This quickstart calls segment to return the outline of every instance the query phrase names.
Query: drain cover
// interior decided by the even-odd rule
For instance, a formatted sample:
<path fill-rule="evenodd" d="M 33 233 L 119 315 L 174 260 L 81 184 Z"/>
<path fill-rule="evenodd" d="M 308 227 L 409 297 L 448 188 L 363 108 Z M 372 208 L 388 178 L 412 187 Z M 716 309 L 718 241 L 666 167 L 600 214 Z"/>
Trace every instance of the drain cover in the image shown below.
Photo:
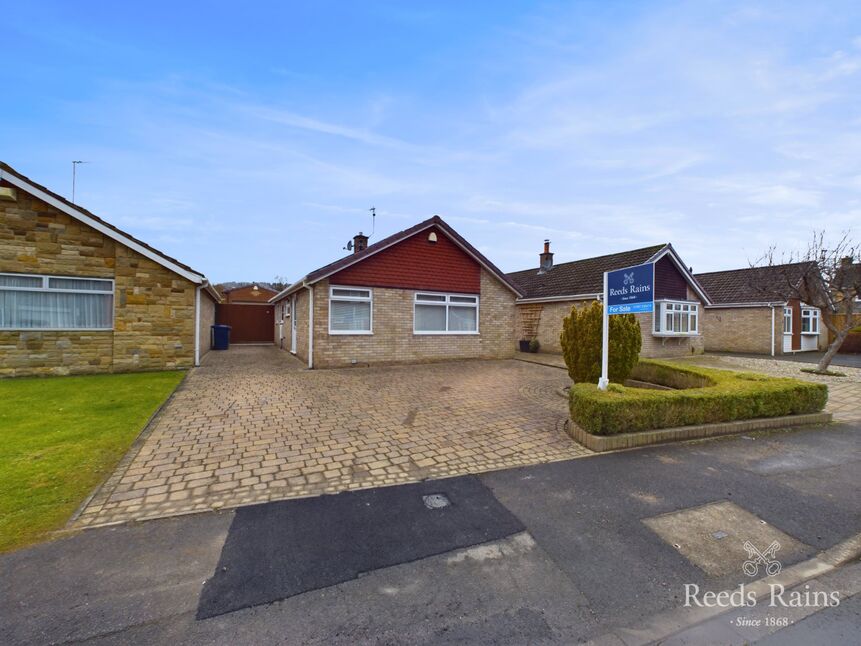
<path fill-rule="evenodd" d="M 450 506 L 450 501 L 445 494 L 438 493 L 436 494 L 424 495 L 422 498 L 425 505 L 428 509 L 438 509 Z"/>

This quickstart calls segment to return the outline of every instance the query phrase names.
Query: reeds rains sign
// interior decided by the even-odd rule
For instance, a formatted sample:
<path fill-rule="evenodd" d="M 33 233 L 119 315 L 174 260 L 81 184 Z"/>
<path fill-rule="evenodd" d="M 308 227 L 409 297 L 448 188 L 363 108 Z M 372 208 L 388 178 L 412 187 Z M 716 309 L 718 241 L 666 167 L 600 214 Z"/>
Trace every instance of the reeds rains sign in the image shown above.
<path fill-rule="evenodd" d="M 654 303 L 654 263 L 645 264 L 613 271 L 607 273 L 607 311 L 609 315 L 648 312 L 652 312 Z"/>

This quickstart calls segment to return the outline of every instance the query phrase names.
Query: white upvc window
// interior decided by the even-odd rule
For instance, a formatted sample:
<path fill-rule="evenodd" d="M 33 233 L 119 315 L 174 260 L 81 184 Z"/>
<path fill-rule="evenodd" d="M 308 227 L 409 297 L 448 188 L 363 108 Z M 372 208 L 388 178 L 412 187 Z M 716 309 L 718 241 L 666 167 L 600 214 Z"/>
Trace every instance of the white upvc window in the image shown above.
<path fill-rule="evenodd" d="M 802 308 L 801 313 L 801 334 L 814 335 L 818 335 L 820 330 L 819 326 L 820 312 L 817 308 Z"/>
<path fill-rule="evenodd" d="M 113 326 L 114 298 L 114 281 L 110 279 L 24 274 L 2 273 L 0 277 L 0 329 L 11 330 L 111 330 Z"/>
<path fill-rule="evenodd" d="M 414 296 L 414 334 L 420 335 L 435 334 L 467 335 L 478 334 L 479 308 L 479 297 L 472 295 L 419 292 Z"/>
<path fill-rule="evenodd" d="M 792 334 L 793 328 L 792 322 L 793 314 L 791 307 L 784 307 L 783 330 L 783 334 Z"/>
<path fill-rule="evenodd" d="M 681 301 L 656 301 L 653 315 L 654 325 L 654 336 L 694 336 L 698 334 L 698 303 Z"/>
<path fill-rule="evenodd" d="M 340 286 L 331 286 L 329 297 L 329 334 L 336 335 L 367 335 L 372 334 L 373 311 L 373 297 L 372 290 L 367 288 Z"/>

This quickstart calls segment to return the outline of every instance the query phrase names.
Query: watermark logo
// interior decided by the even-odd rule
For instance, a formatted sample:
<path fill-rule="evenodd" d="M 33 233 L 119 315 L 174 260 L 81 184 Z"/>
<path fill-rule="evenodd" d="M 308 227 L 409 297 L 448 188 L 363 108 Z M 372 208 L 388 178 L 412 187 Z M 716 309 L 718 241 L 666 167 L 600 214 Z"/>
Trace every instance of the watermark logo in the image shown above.
<path fill-rule="evenodd" d="M 779 541 L 774 541 L 763 551 L 761 551 L 749 541 L 745 541 L 743 546 L 747 553 L 747 560 L 743 561 L 742 569 L 745 574 L 750 577 L 756 577 L 759 572 L 760 565 L 764 566 L 765 572 L 768 576 L 776 576 L 782 571 L 782 563 L 774 557 L 776 553 L 780 548 Z"/>
<path fill-rule="evenodd" d="M 684 585 L 685 591 L 685 607 L 733 608 L 756 607 L 762 596 L 770 608 L 834 607 L 840 605 L 840 592 L 836 591 L 829 592 L 812 589 L 809 583 L 787 591 L 782 583 L 768 583 L 767 590 L 747 588 L 745 583 L 740 584 L 736 589 L 719 591 L 701 591 L 700 585 L 689 583 Z M 779 541 L 773 541 L 766 549 L 761 550 L 747 539 L 742 545 L 748 556 L 742 563 L 742 572 L 749 577 L 755 577 L 762 572 L 768 577 L 776 577 L 782 570 L 782 563 L 776 558 L 776 554 L 781 548 Z M 782 626 L 787 625 L 787 617 L 770 617 L 765 620 L 740 617 L 736 620 L 739 626 L 760 626 L 764 620 L 767 625 Z M 770 621 L 783 623 L 766 623 Z"/>
<path fill-rule="evenodd" d="M 634 272 L 629 272 L 631 273 L 624 273 L 623 284 L 626 285 L 633 284 L 635 280 L 634 276 Z"/>

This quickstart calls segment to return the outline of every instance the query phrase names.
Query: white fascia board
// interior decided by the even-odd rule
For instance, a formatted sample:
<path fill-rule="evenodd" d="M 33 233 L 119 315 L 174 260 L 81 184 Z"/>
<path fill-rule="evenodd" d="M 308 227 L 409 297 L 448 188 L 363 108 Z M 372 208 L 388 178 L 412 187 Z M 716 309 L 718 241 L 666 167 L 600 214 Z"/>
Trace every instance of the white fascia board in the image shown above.
<path fill-rule="evenodd" d="M 68 205 L 11 173 L 2 173 L 2 178 L 60 211 L 80 221 L 101 233 L 175 273 L 195 284 L 200 285 L 206 281 L 205 276 L 188 270 L 170 261 L 130 238 L 116 231 L 78 210 Z"/>
<path fill-rule="evenodd" d="M 269 303 L 276 303 L 281 300 L 291 295 L 297 291 L 301 288 L 306 285 L 305 278 L 303 278 L 289 286 L 283 290 L 278 293 L 267 301 Z"/>
<path fill-rule="evenodd" d="M 773 302 L 761 302 L 739 303 L 726 303 L 705 305 L 705 308 L 710 309 L 746 308 L 758 308 L 762 307 L 785 306 L 788 301 L 777 301 Z"/>

